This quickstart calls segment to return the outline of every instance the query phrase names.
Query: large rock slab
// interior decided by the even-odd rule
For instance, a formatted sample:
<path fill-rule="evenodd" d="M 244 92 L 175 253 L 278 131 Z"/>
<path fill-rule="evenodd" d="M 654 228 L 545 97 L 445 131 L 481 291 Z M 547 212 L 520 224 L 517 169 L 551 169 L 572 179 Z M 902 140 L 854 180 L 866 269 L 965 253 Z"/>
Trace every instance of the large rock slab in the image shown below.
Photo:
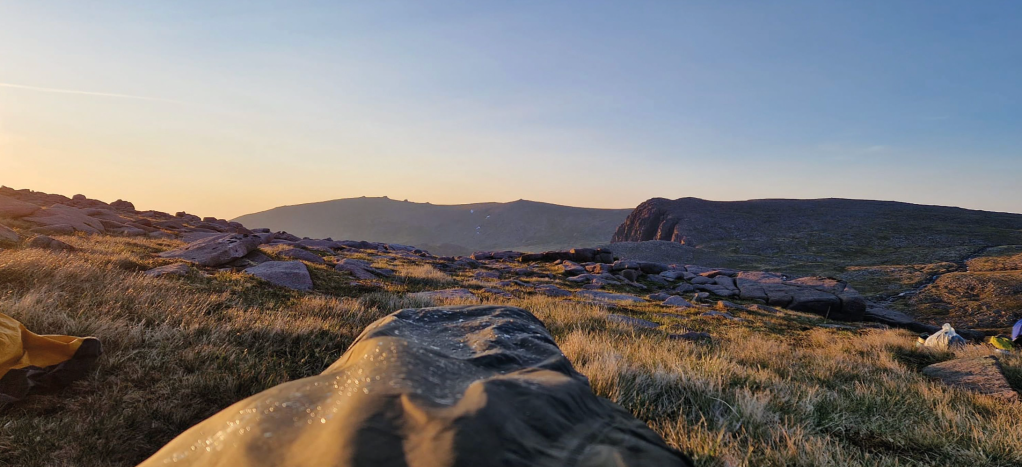
<path fill-rule="evenodd" d="M 735 281 L 739 297 L 746 300 L 761 300 L 772 306 L 777 306 L 824 316 L 830 319 L 848 321 L 861 321 L 866 314 L 866 301 L 859 293 L 845 282 L 833 278 L 811 277 L 787 280 L 782 275 L 766 272 L 738 272 Z"/>
<path fill-rule="evenodd" d="M 0 218 L 21 218 L 31 215 L 39 210 L 40 206 L 4 196 L 0 196 Z"/>
<path fill-rule="evenodd" d="M 313 287 L 313 283 L 307 267 L 300 261 L 269 261 L 244 270 L 245 272 L 279 286 L 297 290 L 311 290 Z"/>
<path fill-rule="evenodd" d="M 593 290 L 583 290 L 575 292 L 576 297 L 610 303 L 613 302 L 619 302 L 642 303 L 646 301 L 643 299 L 632 295 L 611 293 Z"/>
<path fill-rule="evenodd" d="M 867 304 L 864 298 L 854 289 L 845 282 L 834 278 L 816 277 L 806 277 L 785 282 L 800 288 L 806 288 L 833 295 L 839 299 L 836 307 L 828 308 L 828 313 L 819 313 L 823 310 L 823 306 L 813 309 L 799 310 L 795 308 L 790 308 L 800 311 L 808 311 L 819 314 L 823 314 L 831 319 L 850 321 L 860 321 L 865 315 Z M 826 306 L 830 306 L 829 300 Z M 795 300 L 799 299 L 796 295 Z"/>
<path fill-rule="evenodd" d="M 866 311 L 863 318 L 865 321 L 878 322 L 893 327 L 908 329 L 915 332 L 931 334 L 941 330 L 939 326 L 923 324 L 918 322 L 908 315 L 899 311 L 881 307 L 873 306 L 869 306 Z"/>
<path fill-rule="evenodd" d="M 257 248 L 262 242 L 260 237 L 247 234 L 220 234 L 215 236 L 201 239 L 193 242 L 183 248 L 158 254 L 163 258 L 172 258 L 210 267 L 223 265 L 229 263 L 245 256 Z"/>
<path fill-rule="evenodd" d="M 977 393 L 991 396 L 1010 401 L 1015 401 L 1019 400 L 1019 395 L 1010 385 L 1004 375 L 996 358 L 992 356 L 957 359 L 928 366 L 923 369 L 923 374 L 940 380 L 949 385 Z"/>
<path fill-rule="evenodd" d="M 670 447 L 653 431 L 618 405 L 594 395 L 585 377 L 576 371 L 539 320 L 522 308 L 476 306 L 401 310 L 370 325 L 342 357 L 320 375 L 282 384 L 243 400 L 181 434 L 140 466 L 237 467 L 293 467 L 317 465 L 339 467 L 489 467 L 691 467 L 691 461 Z"/>
<path fill-rule="evenodd" d="M 38 211 L 30 216 L 22 218 L 26 221 L 43 226 L 64 225 L 68 225 L 72 227 L 77 231 L 93 234 L 105 232 L 106 230 L 101 221 L 88 215 L 86 210 L 59 204 Z"/>

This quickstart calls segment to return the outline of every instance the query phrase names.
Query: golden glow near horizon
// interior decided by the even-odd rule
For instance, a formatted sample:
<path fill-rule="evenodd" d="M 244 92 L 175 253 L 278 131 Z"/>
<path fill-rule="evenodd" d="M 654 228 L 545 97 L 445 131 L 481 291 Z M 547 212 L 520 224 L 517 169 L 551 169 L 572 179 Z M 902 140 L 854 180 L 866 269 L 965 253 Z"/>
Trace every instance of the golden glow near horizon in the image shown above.
<path fill-rule="evenodd" d="M 835 162 L 829 158 L 793 171 L 792 182 L 746 179 L 717 164 L 679 164 L 641 160 L 615 162 L 613 154 L 595 154 L 590 158 L 521 149 L 532 156 L 516 156 L 514 147 L 450 132 L 433 139 L 414 129 L 397 138 L 379 135 L 311 141 L 271 129 L 273 123 L 200 108 L 184 108 L 168 102 L 131 100 L 83 94 L 51 94 L 31 89 L 0 89 L 0 184 L 69 196 L 79 193 L 108 202 L 124 198 L 140 208 L 230 218 L 279 206 L 364 196 L 379 196 L 438 204 L 457 204 L 524 199 L 583 207 L 630 208 L 649 198 L 694 196 L 721 201 L 773 197 L 802 198 L 837 197 L 866 198 L 860 189 L 874 184 L 875 198 L 992 209 L 977 196 L 972 203 L 959 203 L 963 191 L 949 186 L 908 194 L 885 188 L 897 174 L 867 174 L 863 167 L 847 167 L 846 176 L 821 183 L 799 183 L 799 177 L 809 177 Z M 744 171 L 761 174 L 772 162 L 771 158 L 745 162 Z M 935 175 L 932 167 L 919 169 L 915 176 L 921 179 Z M 998 209 L 1011 211 L 1011 204 L 1004 203 Z"/>

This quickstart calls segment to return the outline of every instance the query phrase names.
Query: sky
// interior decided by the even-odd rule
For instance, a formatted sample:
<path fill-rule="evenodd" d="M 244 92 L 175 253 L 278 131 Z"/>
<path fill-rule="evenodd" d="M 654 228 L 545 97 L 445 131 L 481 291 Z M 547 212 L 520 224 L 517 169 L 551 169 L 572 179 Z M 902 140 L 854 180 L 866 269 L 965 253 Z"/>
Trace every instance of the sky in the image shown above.
<path fill-rule="evenodd" d="M 380 196 L 444 204 L 525 199 L 588 207 L 630 208 L 651 197 L 698 197 L 716 200 L 835 197 L 892 200 L 1022 213 L 1022 2 L 1012 1 L 451 1 L 184 1 L 0 1 L 0 185 L 107 200 L 127 199 L 140 208 L 229 218 L 278 206 L 360 196 Z"/>

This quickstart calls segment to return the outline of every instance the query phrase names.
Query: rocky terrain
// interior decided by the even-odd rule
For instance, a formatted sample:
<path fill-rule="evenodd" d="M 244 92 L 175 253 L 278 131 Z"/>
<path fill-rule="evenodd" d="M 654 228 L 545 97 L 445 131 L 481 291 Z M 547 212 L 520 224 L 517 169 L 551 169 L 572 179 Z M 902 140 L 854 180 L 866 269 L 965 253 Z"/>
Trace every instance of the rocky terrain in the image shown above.
<path fill-rule="evenodd" d="M 414 245 L 438 254 L 467 255 L 479 250 L 510 249 L 525 251 L 540 251 L 593 245 L 606 242 L 631 209 L 594 209 L 570 207 L 522 200 L 508 203 L 483 203 L 459 205 L 439 205 L 392 200 L 385 198 L 353 198 L 275 208 L 264 212 L 241 216 L 235 220 L 248 225 L 256 225 L 318 238 L 359 238 L 391 243 Z"/>
<path fill-rule="evenodd" d="M 629 258 L 668 257 L 678 260 L 743 269 L 779 271 L 795 275 L 824 275 L 846 280 L 869 299 L 895 307 L 936 325 L 947 319 L 964 324 L 993 328 L 1009 326 L 1019 310 L 1010 297 L 1018 296 L 1008 284 L 992 285 L 999 280 L 1010 282 L 1009 271 L 989 275 L 970 286 L 974 291 L 984 287 L 985 305 L 972 304 L 964 291 L 934 293 L 959 276 L 950 275 L 968 272 L 968 260 L 1002 246 L 1018 245 L 1022 238 L 1022 215 L 890 202 L 836 199 L 806 200 L 758 200 L 734 202 L 717 202 L 691 198 L 672 200 L 654 198 L 640 205 L 617 230 L 609 247 Z M 902 299 L 935 282 L 929 291 L 910 301 Z M 999 309 L 992 297 L 1002 297 Z"/>
<path fill-rule="evenodd" d="M 3 188 L 0 197 L 0 310 L 39 332 L 97 336 L 106 350 L 94 373 L 61 393 L 32 395 L 0 413 L 0 459 L 13 465 L 135 465 L 201 421 L 237 402 L 281 384 L 324 375 L 369 324 L 400 309 L 475 304 L 519 307 L 538 317 L 567 358 L 597 395 L 620 405 L 698 465 L 819 465 L 936 464 L 1015 465 L 1022 461 L 1012 441 L 1022 435 L 1022 407 L 1015 392 L 1022 388 L 1022 358 L 978 345 L 983 334 L 958 327 L 974 343 L 957 354 L 916 347 L 916 335 L 936 328 L 896 309 L 908 300 L 924 300 L 925 292 L 890 304 L 872 300 L 852 283 L 831 276 L 747 268 L 702 266 L 685 255 L 702 245 L 649 242 L 543 251 L 483 250 L 467 255 L 441 255 L 415 246 L 358 239 L 310 238 L 220 219 L 137 210 L 133 205 Z M 994 249 L 967 261 L 971 274 L 1013 273 L 1020 261 L 1011 249 Z M 480 345 L 492 338 L 506 348 L 499 325 L 468 341 Z M 992 396 L 1007 402 L 989 411 Z"/>

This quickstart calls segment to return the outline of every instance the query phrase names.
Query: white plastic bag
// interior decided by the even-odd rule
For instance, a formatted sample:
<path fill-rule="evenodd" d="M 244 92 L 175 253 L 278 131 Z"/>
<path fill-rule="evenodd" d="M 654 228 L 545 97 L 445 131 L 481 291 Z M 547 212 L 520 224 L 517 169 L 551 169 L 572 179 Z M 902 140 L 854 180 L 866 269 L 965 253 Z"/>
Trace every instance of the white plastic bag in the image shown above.
<path fill-rule="evenodd" d="M 947 351 L 956 347 L 963 347 L 966 343 L 965 339 L 958 335 L 954 329 L 950 324 L 945 323 L 940 331 L 933 334 L 926 339 L 924 345 L 928 347 L 943 351 Z"/>

